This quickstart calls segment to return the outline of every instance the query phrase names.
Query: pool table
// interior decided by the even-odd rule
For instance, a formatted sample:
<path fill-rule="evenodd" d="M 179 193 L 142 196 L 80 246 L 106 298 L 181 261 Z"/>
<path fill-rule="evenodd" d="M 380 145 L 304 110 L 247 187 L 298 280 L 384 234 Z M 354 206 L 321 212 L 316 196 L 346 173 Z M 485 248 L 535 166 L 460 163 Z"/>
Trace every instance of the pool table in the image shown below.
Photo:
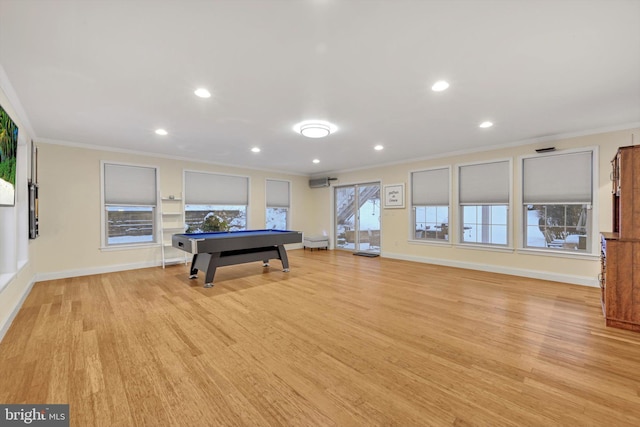
<path fill-rule="evenodd" d="M 284 244 L 297 243 L 302 243 L 302 233 L 297 231 L 277 230 L 250 230 L 178 234 L 172 235 L 172 246 L 193 254 L 190 273 L 190 278 L 196 278 L 199 269 L 205 273 L 205 288 L 213 287 L 213 280 L 217 267 L 257 261 L 263 261 L 263 266 L 269 266 L 269 259 L 279 259 L 285 272 L 289 272 L 289 264 Z"/>

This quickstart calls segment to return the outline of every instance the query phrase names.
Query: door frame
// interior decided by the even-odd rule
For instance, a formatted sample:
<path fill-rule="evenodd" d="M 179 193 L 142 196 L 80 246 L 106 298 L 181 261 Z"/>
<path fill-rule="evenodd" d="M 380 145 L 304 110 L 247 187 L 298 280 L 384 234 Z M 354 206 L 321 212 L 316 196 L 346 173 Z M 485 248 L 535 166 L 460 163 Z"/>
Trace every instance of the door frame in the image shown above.
<path fill-rule="evenodd" d="M 338 214 L 337 209 L 337 200 L 336 193 L 340 188 L 353 187 L 356 198 L 356 204 L 358 204 L 360 195 L 359 192 L 359 187 L 366 186 L 377 186 L 379 194 L 378 215 L 380 226 L 380 240 L 382 237 L 382 208 L 381 204 L 382 180 L 370 180 L 360 182 L 348 183 L 334 186 L 331 192 L 331 227 L 334 245 L 334 249 L 356 252 L 364 252 L 381 253 L 381 244 L 374 250 L 368 248 L 364 250 L 360 247 L 360 232 L 355 233 L 354 248 L 346 248 L 338 246 L 338 241 L 337 218 Z M 361 231 L 360 226 L 360 205 L 355 212 L 354 227 Z"/>

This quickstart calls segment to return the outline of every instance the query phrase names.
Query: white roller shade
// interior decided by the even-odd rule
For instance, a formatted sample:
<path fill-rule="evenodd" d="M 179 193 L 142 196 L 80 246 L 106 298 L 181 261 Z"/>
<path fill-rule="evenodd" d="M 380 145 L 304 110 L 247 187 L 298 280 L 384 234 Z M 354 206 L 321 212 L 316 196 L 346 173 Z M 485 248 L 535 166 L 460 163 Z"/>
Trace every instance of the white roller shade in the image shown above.
<path fill-rule="evenodd" d="M 527 158 L 523 159 L 523 202 L 527 204 L 580 203 L 586 204 L 592 202 L 592 151 Z"/>
<path fill-rule="evenodd" d="M 144 167 L 104 163 L 104 190 L 105 204 L 110 205 L 148 205 L 155 206 L 157 197 L 156 184 L 156 169 L 151 167 Z"/>
<path fill-rule="evenodd" d="M 243 177 L 209 173 L 193 172 L 185 172 L 185 203 L 196 205 L 248 205 L 248 177 Z"/>
<path fill-rule="evenodd" d="M 438 169 L 415 172 L 412 173 L 412 204 L 422 206 L 449 206 L 449 185 L 450 181 L 449 176 L 449 168 Z"/>
<path fill-rule="evenodd" d="M 476 205 L 501 204 L 509 204 L 509 182 L 510 178 L 508 161 L 495 162 L 480 164 L 461 166 L 459 172 L 459 200 L 461 204 Z"/>
<path fill-rule="evenodd" d="M 266 205 L 269 207 L 290 207 L 290 201 L 289 182 L 285 181 L 271 180 L 266 180 Z"/>

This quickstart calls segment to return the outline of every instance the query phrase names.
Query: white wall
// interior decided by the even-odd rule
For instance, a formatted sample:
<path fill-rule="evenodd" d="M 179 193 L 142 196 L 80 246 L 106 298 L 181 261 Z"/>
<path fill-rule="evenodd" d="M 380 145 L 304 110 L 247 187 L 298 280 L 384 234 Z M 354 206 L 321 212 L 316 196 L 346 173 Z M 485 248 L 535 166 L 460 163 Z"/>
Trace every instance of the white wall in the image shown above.
<path fill-rule="evenodd" d="M 505 273 L 592 286 L 598 286 L 597 277 L 600 270 L 599 259 L 599 231 L 611 231 L 612 222 L 611 203 L 610 162 L 619 146 L 631 145 L 633 133 L 637 144 L 640 140 L 640 129 L 632 129 L 523 145 L 513 147 L 419 161 L 336 174 L 338 181 L 334 181 L 334 185 L 361 183 L 382 180 L 382 185 L 405 183 L 406 191 L 405 209 L 383 209 L 381 221 L 382 225 L 381 255 L 388 257 Z M 456 189 L 457 181 L 455 165 L 486 160 L 504 159 L 512 157 L 514 166 L 513 187 L 513 204 L 511 230 L 515 249 L 506 251 L 489 250 L 453 244 L 443 245 L 409 242 L 409 231 L 411 227 L 410 172 L 433 167 L 451 165 L 453 176 L 452 187 Z M 599 155 L 598 187 L 594 192 L 596 210 L 592 238 L 593 251 L 591 256 L 544 254 L 518 249 L 521 240 L 517 201 L 520 196 L 520 171 L 519 156 L 533 154 L 536 148 L 555 146 L 557 150 L 585 147 L 598 147 Z M 319 211 L 326 212 L 322 217 L 316 217 L 320 228 L 332 229 L 331 214 L 325 208 L 331 204 L 331 189 L 315 193 L 314 199 Z M 450 224 L 457 224 L 457 210 L 454 205 L 450 217 Z"/>
<path fill-rule="evenodd" d="M 34 245 L 28 239 L 27 194 L 27 179 L 29 174 L 30 162 L 28 145 L 31 139 L 30 133 L 24 119 L 19 114 L 4 89 L 7 84 L 2 67 L 0 67 L 0 104 L 18 127 L 19 132 L 16 179 L 16 206 L 0 206 L 0 340 L 4 335 L 22 302 L 27 295 L 35 279 L 34 262 Z"/>
<path fill-rule="evenodd" d="M 101 222 L 100 160 L 154 166 L 159 168 L 160 192 L 162 196 L 179 195 L 183 192 L 183 169 L 250 176 L 250 200 L 248 212 L 248 228 L 258 229 L 265 227 L 265 182 L 267 178 L 283 179 L 291 182 L 291 219 L 290 228 L 308 233 L 315 229 L 312 195 L 308 189 L 308 177 L 259 171 L 158 157 L 39 142 L 39 147 L 40 215 L 40 236 L 38 240 L 38 262 L 36 268 L 39 279 L 65 277 L 152 266 L 161 265 L 161 250 L 159 246 L 120 250 L 101 250 Z"/>

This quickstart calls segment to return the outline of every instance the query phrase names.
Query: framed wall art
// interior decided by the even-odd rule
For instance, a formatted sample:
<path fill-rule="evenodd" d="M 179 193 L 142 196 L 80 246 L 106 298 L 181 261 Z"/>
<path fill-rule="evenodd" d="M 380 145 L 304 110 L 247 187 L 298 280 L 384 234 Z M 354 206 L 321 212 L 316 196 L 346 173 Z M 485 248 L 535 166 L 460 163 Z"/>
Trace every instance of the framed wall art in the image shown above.
<path fill-rule="evenodd" d="M 15 206 L 16 168 L 17 165 L 16 158 L 18 142 L 18 127 L 0 105 L 0 206 Z"/>
<path fill-rule="evenodd" d="M 399 184 L 385 185 L 384 188 L 384 208 L 405 208 L 404 195 L 404 183 Z"/>

